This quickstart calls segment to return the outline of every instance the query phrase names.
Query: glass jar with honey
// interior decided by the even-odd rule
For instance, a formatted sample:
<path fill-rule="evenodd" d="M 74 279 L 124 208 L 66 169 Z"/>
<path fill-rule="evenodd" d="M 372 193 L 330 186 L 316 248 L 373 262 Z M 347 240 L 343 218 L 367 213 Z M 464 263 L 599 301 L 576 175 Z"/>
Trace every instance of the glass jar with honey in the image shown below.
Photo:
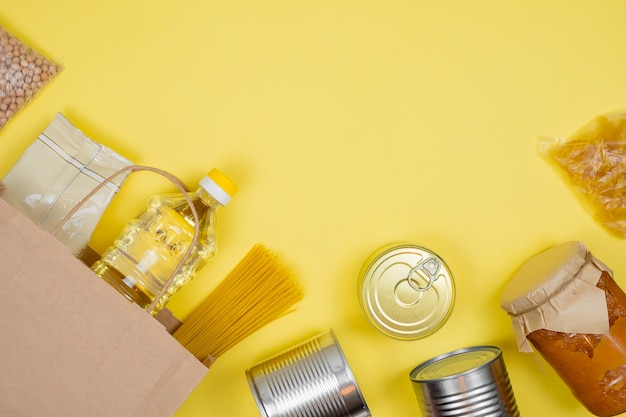
<path fill-rule="evenodd" d="M 615 281 L 611 270 L 591 254 L 582 242 L 572 241 L 551 248 L 529 258 L 514 275 L 501 294 L 501 306 L 510 315 L 520 351 L 532 351 L 533 346 L 568 386 L 577 400 L 593 414 L 600 417 L 614 416 L 626 412 L 626 295 Z"/>

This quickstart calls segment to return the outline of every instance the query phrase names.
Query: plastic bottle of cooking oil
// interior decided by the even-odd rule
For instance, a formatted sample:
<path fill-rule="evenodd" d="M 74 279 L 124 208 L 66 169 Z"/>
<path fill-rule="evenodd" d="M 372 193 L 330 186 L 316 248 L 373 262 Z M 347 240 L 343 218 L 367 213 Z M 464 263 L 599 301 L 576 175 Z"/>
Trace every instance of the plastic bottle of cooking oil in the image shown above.
<path fill-rule="evenodd" d="M 182 193 L 161 194 L 151 197 L 143 210 L 127 224 L 112 246 L 103 253 L 102 258 L 92 266 L 92 270 L 130 300 L 136 303 L 151 314 L 156 315 L 167 303 L 173 294 L 194 277 L 196 273 L 216 252 L 215 220 L 217 207 L 226 205 L 237 192 L 237 186 L 232 182 L 219 170 L 213 168 L 200 182 L 197 190 L 188 194 L 196 210 L 199 220 L 199 233 L 196 244 L 182 267 L 177 273 L 166 292 L 154 303 L 155 299 L 167 283 L 191 244 L 194 236 L 194 217 L 187 200 Z"/>

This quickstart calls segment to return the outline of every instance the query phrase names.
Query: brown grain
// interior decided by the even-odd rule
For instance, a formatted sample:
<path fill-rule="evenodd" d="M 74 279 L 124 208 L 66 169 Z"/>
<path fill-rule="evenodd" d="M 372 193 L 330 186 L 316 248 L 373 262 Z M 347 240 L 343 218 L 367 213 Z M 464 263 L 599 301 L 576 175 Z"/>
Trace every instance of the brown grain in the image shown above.
<path fill-rule="evenodd" d="M 28 46 L 0 26 L 0 129 L 2 129 L 11 118 L 34 98 L 36 94 L 62 70 L 61 66 Z"/>

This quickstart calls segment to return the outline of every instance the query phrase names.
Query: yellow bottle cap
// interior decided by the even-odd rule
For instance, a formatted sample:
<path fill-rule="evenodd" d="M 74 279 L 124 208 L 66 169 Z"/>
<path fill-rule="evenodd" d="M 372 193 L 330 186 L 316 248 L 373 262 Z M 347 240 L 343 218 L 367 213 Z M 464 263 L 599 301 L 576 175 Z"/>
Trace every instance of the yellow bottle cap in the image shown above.
<path fill-rule="evenodd" d="M 214 167 L 200 182 L 200 186 L 206 190 L 210 194 L 224 207 L 238 191 L 238 186 L 234 183 L 219 170 Z"/>

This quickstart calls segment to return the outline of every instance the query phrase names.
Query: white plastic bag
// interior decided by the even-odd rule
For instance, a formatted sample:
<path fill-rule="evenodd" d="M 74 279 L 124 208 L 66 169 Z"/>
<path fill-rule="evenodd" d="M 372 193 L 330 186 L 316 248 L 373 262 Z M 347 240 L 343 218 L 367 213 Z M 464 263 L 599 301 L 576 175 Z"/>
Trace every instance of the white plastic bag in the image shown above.
<path fill-rule="evenodd" d="M 58 113 L 50 124 L 26 150 L 4 178 L 5 190 L 0 197 L 18 210 L 45 230 L 51 231 L 77 203 L 106 178 L 123 168 L 133 164 L 129 160 L 89 138 L 67 120 L 62 114 Z M 127 176 L 127 173 L 106 185 L 77 211 L 56 235 L 78 257 L 85 249 L 98 222 L 114 196 Z"/>

